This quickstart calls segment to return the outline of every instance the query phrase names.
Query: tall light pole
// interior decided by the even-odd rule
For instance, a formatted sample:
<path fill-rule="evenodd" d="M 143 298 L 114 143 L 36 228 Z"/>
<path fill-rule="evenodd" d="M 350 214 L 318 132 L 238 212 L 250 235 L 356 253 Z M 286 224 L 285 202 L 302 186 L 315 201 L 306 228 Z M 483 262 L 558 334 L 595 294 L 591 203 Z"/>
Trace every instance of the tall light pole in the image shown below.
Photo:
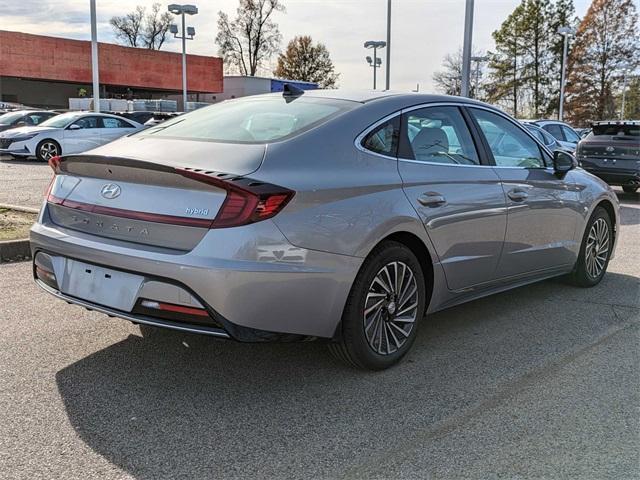
<path fill-rule="evenodd" d="M 388 45 L 385 41 L 368 41 L 364 43 L 364 48 L 369 49 L 373 49 L 373 59 L 370 57 L 366 57 L 368 64 L 373 67 L 373 89 L 375 90 L 377 87 L 377 70 L 381 65 L 382 61 L 377 55 L 377 50 L 384 48 Z"/>
<path fill-rule="evenodd" d="M 473 56 L 469 59 L 476 63 L 475 77 L 474 94 L 474 98 L 478 99 L 478 91 L 480 72 L 480 64 L 489 60 L 489 56 Z"/>
<path fill-rule="evenodd" d="M 94 112 L 100 112 L 99 77 L 98 47 L 97 40 L 96 0 L 90 0 L 90 10 L 91 32 L 91 50 L 92 72 L 93 95 Z"/>
<path fill-rule="evenodd" d="M 391 7 L 392 9 L 391 1 L 393 0 L 388 0 L 387 7 L 387 35 L 386 42 L 387 46 L 386 57 L 386 90 L 390 90 L 390 75 L 391 53 Z"/>
<path fill-rule="evenodd" d="M 186 59 L 186 40 L 193 40 L 195 33 L 195 29 L 192 27 L 186 27 L 185 19 L 185 15 L 194 15 L 198 13 L 198 8 L 193 5 L 186 5 L 172 4 L 168 6 L 168 11 L 176 15 L 181 15 L 181 21 L 182 29 L 179 37 L 177 25 L 173 24 L 170 27 L 170 32 L 173 33 L 175 38 L 180 38 L 182 41 L 182 73 L 183 107 L 183 111 L 186 111 L 187 99 L 187 82 Z"/>
<path fill-rule="evenodd" d="M 470 84 L 471 56 L 473 29 L 474 0 L 466 0 L 465 17 L 464 31 L 463 54 L 462 74 L 461 87 L 461 96 L 465 97 L 469 97 Z"/>
<path fill-rule="evenodd" d="M 563 120 L 564 108 L 564 94 L 566 78 L 566 69 L 568 46 L 568 37 L 575 35 L 575 31 L 570 27 L 568 26 L 558 27 L 557 33 L 563 35 L 564 39 L 561 72 L 560 97 L 559 104 L 559 111 L 558 118 L 561 122 Z"/>

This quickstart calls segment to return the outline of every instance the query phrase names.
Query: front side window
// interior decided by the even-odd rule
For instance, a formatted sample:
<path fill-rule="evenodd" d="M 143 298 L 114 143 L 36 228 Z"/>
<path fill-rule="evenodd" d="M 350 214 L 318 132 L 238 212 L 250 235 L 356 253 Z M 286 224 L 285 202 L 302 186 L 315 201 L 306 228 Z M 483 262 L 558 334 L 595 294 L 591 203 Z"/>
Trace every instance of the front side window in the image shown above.
<path fill-rule="evenodd" d="M 399 135 L 400 121 L 400 116 L 397 116 L 383 123 L 366 135 L 361 144 L 363 148 L 372 152 L 387 156 L 396 157 L 397 153 Z"/>
<path fill-rule="evenodd" d="M 533 168 L 545 168 L 545 163 L 541 151 L 536 142 L 521 129 L 501 115 L 481 109 L 473 108 L 470 109 L 478 123 L 481 130 L 487 140 L 497 166 Z"/>
<path fill-rule="evenodd" d="M 288 98 L 283 96 L 270 96 L 257 98 L 246 97 L 240 100 L 226 101 L 185 114 L 143 131 L 139 135 L 148 136 L 178 138 L 231 143 L 267 143 L 288 138 L 307 130 L 341 113 L 356 107 L 359 103 L 343 100 L 307 97 Z"/>
<path fill-rule="evenodd" d="M 542 127 L 542 128 L 548 132 L 556 139 L 564 142 L 564 138 L 560 125 L 554 124 L 549 124 Z"/>
<path fill-rule="evenodd" d="M 453 106 L 444 106 L 440 107 L 428 107 L 408 112 L 402 116 L 402 134 L 400 144 L 400 157 L 406 159 L 447 164 L 476 165 L 480 164 L 478 155 L 470 133 L 463 117 L 458 108 Z"/>
<path fill-rule="evenodd" d="M 87 129 L 100 128 L 100 122 L 98 117 L 82 117 L 73 123 L 79 126 L 83 129 Z"/>

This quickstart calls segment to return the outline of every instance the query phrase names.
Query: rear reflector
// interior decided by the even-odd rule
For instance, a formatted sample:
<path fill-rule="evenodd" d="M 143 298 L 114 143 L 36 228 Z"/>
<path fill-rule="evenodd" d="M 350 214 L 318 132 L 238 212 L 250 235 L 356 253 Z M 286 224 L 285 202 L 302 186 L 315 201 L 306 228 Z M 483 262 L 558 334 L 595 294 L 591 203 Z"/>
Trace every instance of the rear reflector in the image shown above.
<path fill-rule="evenodd" d="M 141 306 L 146 308 L 168 312 L 180 313 L 184 314 L 208 317 L 209 315 L 207 311 L 203 309 L 172 304 L 149 300 L 142 300 L 140 304 Z"/>

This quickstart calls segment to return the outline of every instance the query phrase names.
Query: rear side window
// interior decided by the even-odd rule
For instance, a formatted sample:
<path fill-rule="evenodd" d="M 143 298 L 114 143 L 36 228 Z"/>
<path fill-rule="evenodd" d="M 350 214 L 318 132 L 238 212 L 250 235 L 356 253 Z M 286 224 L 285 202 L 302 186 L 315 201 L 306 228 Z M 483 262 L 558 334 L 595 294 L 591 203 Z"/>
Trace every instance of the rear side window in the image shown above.
<path fill-rule="evenodd" d="M 550 124 L 542 127 L 542 128 L 548 132 L 555 138 L 558 140 L 563 141 L 565 140 L 562 131 L 560 127 L 560 125 L 554 124 Z"/>
<path fill-rule="evenodd" d="M 571 129 L 567 127 L 563 126 L 562 125 L 562 130 L 567 141 L 576 143 L 580 141 L 580 137 Z"/>
<path fill-rule="evenodd" d="M 127 122 L 120 119 L 109 117 L 103 117 L 102 120 L 104 128 L 133 128 L 133 126 Z"/>
<path fill-rule="evenodd" d="M 465 165 L 480 165 L 479 158 L 473 140 L 462 115 L 457 107 L 442 106 L 444 107 L 428 107 L 408 112 L 402 116 L 402 135 L 400 143 L 400 158 L 429 162 Z"/>
<path fill-rule="evenodd" d="M 388 120 L 377 127 L 372 131 L 366 135 L 361 144 L 363 148 L 372 152 L 387 156 L 393 157 L 397 156 L 400 122 L 400 115 Z"/>
<path fill-rule="evenodd" d="M 143 136 L 151 135 L 156 136 L 238 143 L 264 143 L 286 139 L 309 129 L 343 112 L 354 108 L 359 103 L 333 99 L 304 97 L 288 98 L 281 96 L 268 96 L 270 97 L 253 98 L 249 97 L 241 100 L 226 101 L 183 115 L 142 132 Z"/>

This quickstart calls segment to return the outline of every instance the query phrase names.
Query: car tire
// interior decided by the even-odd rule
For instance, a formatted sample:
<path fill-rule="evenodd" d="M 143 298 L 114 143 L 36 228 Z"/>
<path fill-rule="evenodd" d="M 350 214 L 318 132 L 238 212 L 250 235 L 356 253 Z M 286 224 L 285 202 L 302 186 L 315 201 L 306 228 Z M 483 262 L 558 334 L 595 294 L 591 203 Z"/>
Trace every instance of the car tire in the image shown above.
<path fill-rule="evenodd" d="M 638 191 L 638 187 L 636 186 L 623 186 L 622 188 L 625 193 L 627 193 L 632 194 L 637 192 Z"/>
<path fill-rule="evenodd" d="M 47 162 L 51 157 L 56 156 L 61 154 L 61 148 L 58 142 L 54 140 L 50 139 L 45 139 L 38 143 L 36 150 L 36 156 L 39 161 Z"/>
<path fill-rule="evenodd" d="M 385 241 L 375 248 L 365 261 L 355 279 L 344 309 L 339 333 L 336 340 L 328 345 L 332 355 L 342 362 L 360 369 L 377 370 L 385 369 L 399 362 L 411 347 L 416 337 L 418 325 L 425 312 L 426 290 L 424 275 L 420 263 L 411 250 L 401 243 L 393 241 Z"/>
<path fill-rule="evenodd" d="M 587 224 L 580 249 L 580 252 L 575 266 L 570 278 L 571 283 L 577 286 L 586 288 L 595 286 L 601 281 L 606 272 L 610 258 L 614 240 L 614 232 L 612 226 L 612 221 L 607 211 L 602 207 L 597 207 L 591 216 Z"/>

